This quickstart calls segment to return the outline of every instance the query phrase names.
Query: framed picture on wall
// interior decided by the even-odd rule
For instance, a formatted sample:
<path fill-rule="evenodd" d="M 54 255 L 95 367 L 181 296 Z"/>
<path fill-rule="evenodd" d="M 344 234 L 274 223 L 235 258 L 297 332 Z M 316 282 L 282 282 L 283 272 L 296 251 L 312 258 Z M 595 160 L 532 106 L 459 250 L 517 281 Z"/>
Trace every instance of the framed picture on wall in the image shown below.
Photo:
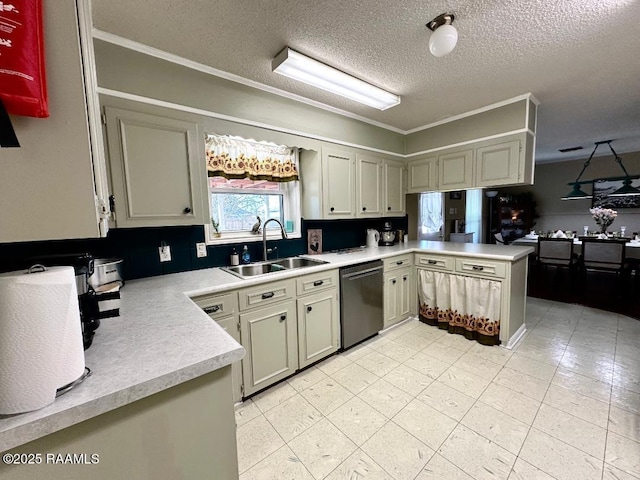
<path fill-rule="evenodd" d="M 449 198 L 452 200 L 460 200 L 462 197 L 462 191 L 451 191 L 453 192 L 449 192 Z"/>
<path fill-rule="evenodd" d="M 592 206 L 596 207 L 611 208 L 615 209 L 624 208 L 640 208 L 640 196 L 618 197 L 610 197 L 608 196 L 616 190 L 623 186 L 623 180 L 597 179 L 593 181 L 593 195 Z M 633 187 L 640 188 L 640 179 L 633 179 L 631 184 Z"/>

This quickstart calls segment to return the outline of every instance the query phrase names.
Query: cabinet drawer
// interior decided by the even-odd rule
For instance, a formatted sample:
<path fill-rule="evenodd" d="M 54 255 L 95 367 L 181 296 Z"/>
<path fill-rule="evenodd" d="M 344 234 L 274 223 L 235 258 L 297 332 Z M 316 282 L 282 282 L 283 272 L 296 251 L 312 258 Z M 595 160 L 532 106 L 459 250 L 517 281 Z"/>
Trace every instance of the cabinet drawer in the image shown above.
<path fill-rule="evenodd" d="M 398 268 L 404 268 L 412 265 L 412 261 L 411 254 L 401 255 L 393 257 L 383 259 L 384 271 L 389 271 Z"/>
<path fill-rule="evenodd" d="M 297 295 L 302 295 L 317 291 L 318 291 L 333 287 L 334 288 L 338 286 L 338 270 L 332 270 L 303 276 L 296 279 L 296 285 Z"/>
<path fill-rule="evenodd" d="M 270 283 L 242 290 L 239 293 L 239 309 L 242 311 L 263 306 L 268 305 L 293 297 L 295 292 L 295 284 L 293 279 L 289 280 Z"/>
<path fill-rule="evenodd" d="M 238 301 L 236 292 L 231 292 L 226 294 L 206 295 L 193 298 L 193 301 L 201 308 L 212 318 L 217 320 L 223 317 L 236 313 L 238 310 Z"/>
<path fill-rule="evenodd" d="M 506 273 L 506 267 L 504 263 L 472 259 L 462 259 L 458 258 L 456 261 L 456 271 L 462 273 L 466 274 L 470 273 L 481 276 L 504 278 Z"/>
<path fill-rule="evenodd" d="M 416 254 L 415 259 L 415 263 L 417 267 L 426 267 L 430 269 L 436 270 L 449 271 L 453 271 L 455 266 L 455 262 L 453 257 L 441 256 L 442 255 L 420 254 Z"/>

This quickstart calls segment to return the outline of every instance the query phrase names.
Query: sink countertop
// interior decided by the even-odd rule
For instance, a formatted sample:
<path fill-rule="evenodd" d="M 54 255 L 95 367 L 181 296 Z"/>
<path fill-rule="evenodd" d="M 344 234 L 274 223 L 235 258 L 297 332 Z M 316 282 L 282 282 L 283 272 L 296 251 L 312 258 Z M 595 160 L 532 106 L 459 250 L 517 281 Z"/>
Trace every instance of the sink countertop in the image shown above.
<path fill-rule="evenodd" d="M 328 262 L 322 265 L 271 273 L 247 279 L 241 279 L 218 268 L 199 270 L 129 281 L 122 289 L 121 316 L 102 320 L 91 347 L 85 353 L 86 364 L 94 373 L 79 386 L 57 399 L 50 405 L 36 411 L 12 416 L 0 417 L 0 452 L 7 450 L 57 431 L 223 367 L 241 359 L 245 353 L 244 349 L 192 302 L 189 297 L 243 288 L 271 281 L 289 278 L 406 253 L 419 252 L 456 255 L 507 261 L 514 261 L 526 256 L 534 249 L 526 247 L 416 241 L 384 247 L 366 248 L 353 253 L 326 253 L 307 257 Z"/>

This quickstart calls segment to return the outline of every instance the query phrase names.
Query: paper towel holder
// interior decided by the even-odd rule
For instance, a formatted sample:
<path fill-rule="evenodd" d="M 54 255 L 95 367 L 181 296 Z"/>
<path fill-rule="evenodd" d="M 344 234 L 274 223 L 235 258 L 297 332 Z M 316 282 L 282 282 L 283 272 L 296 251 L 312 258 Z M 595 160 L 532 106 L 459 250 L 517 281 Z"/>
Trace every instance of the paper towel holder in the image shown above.
<path fill-rule="evenodd" d="M 34 264 L 25 272 L 23 273 L 28 274 L 38 273 L 42 272 L 47 271 L 47 267 L 41 264 Z"/>
<path fill-rule="evenodd" d="M 93 373 L 89 368 L 85 366 L 83 375 L 82 375 L 77 379 L 61 387 L 56 390 L 56 398 L 66 393 L 81 383 Z"/>

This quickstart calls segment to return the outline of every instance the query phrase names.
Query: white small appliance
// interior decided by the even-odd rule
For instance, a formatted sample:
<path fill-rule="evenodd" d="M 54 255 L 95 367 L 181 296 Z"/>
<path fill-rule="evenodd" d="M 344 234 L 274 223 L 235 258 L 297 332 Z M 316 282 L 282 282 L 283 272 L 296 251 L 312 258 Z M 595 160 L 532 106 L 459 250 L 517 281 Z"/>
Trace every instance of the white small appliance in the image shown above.
<path fill-rule="evenodd" d="M 366 245 L 369 249 L 369 247 L 373 248 L 377 248 L 380 239 L 380 235 L 378 231 L 374 229 L 367 229 L 367 236 Z"/>

